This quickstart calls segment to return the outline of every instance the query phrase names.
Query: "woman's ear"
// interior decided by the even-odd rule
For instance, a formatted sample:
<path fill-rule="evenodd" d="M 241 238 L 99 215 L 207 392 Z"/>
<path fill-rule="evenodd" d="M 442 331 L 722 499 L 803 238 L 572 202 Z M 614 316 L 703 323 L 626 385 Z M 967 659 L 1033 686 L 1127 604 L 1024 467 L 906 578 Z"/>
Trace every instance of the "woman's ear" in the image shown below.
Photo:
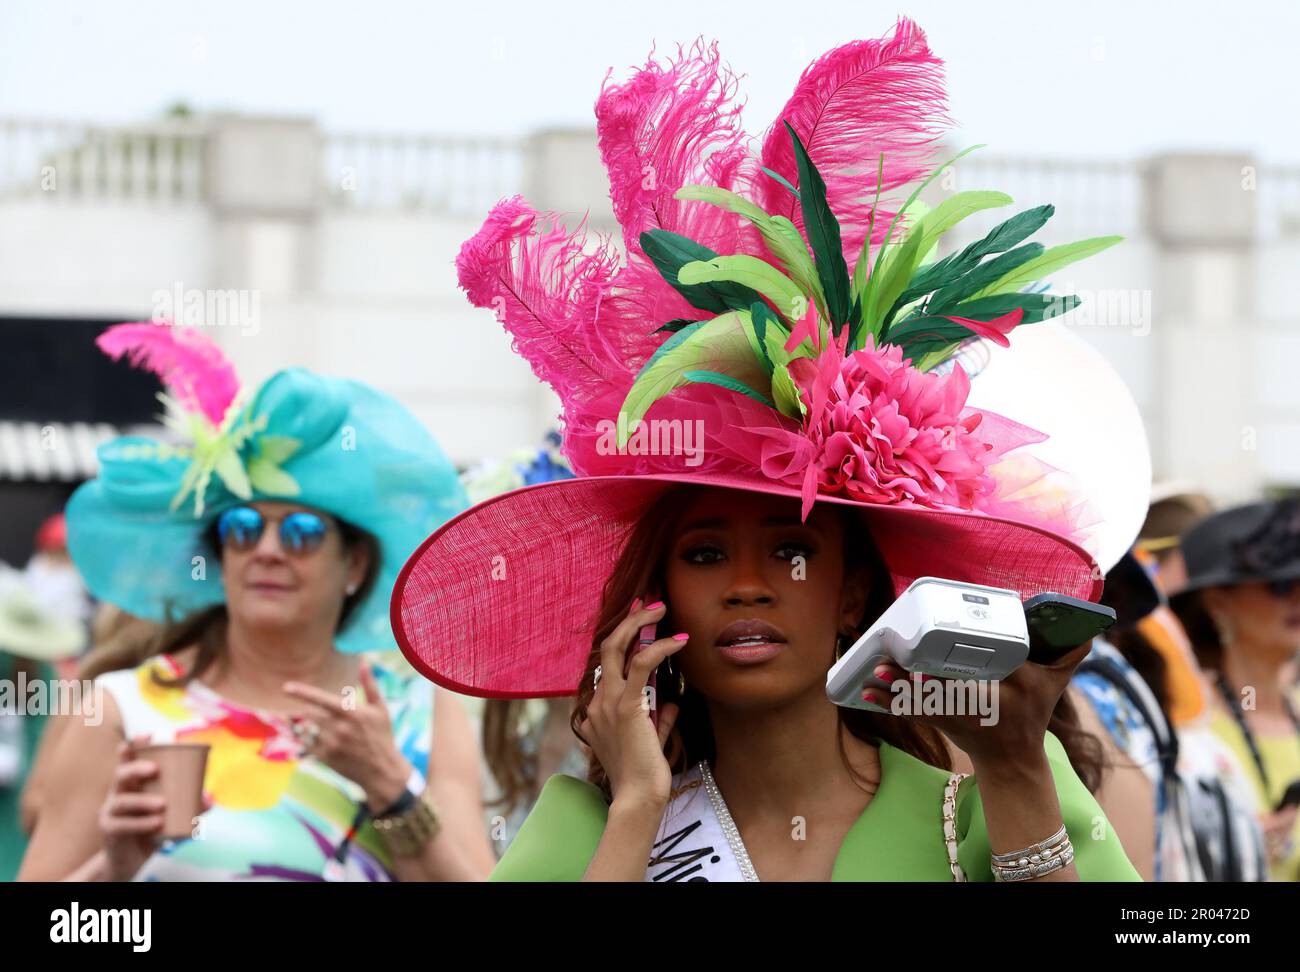
<path fill-rule="evenodd" d="M 857 631 L 861 624 L 867 605 L 869 582 L 867 570 L 859 568 L 851 571 L 846 575 L 840 599 L 839 629 L 842 633 L 847 630 Z"/>
<path fill-rule="evenodd" d="M 365 579 L 370 567 L 372 553 L 369 543 L 357 542 L 350 545 L 347 550 L 347 587 L 350 592 L 358 589 Z"/>
<path fill-rule="evenodd" d="M 1226 590 L 1216 587 L 1210 587 L 1202 590 L 1200 596 L 1202 605 L 1212 619 L 1218 619 L 1229 610 L 1229 597 Z"/>

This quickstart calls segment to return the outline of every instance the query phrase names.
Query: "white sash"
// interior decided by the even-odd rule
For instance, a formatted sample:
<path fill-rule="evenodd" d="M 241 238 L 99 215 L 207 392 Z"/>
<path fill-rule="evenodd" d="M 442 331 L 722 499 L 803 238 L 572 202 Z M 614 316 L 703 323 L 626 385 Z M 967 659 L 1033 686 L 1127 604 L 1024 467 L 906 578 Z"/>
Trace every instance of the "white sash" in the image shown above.
<path fill-rule="evenodd" d="M 703 881 L 715 882 L 757 880 L 735 827 L 705 764 L 697 764 L 686 772 L 674 777 L 670 800 L 660 825 L 647 867 L 645 880 L 650 882 Z"/>

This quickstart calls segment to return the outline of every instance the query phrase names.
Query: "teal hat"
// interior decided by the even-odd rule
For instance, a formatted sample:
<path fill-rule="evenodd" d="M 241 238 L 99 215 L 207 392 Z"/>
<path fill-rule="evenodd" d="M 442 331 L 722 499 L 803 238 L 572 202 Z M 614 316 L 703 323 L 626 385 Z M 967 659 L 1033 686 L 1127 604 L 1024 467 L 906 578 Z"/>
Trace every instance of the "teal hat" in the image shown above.
<path fill-rule="evenodd" d="M 295 367 L 279 372 L 262 385 L 246 408 L 233 401 L 219 424 L 164 397 L 171 410 L 167 424 L 190 431 L 195 445 L 179 448 L 139 436 L 121 437 L 99 447 L 100 474 L 76 490 L 67 507 L 68 549 L 92 594 L 128 612 L 153 621 L 175 620 L 225 601 L 219 556 L 206 539 L 214 519 L 230 507 L 257 500 L 292 502 L 324 511 L 372 535 L 381 549 L 376 582 L 339 633 L 337 646 L 347 653 L 395 648 L 389 620 L 389 597 L 403 563 L 430 532 L 469 505 L 456 471 L 427 430 L 399 402 L 360 382 L 317 375 Z"/>

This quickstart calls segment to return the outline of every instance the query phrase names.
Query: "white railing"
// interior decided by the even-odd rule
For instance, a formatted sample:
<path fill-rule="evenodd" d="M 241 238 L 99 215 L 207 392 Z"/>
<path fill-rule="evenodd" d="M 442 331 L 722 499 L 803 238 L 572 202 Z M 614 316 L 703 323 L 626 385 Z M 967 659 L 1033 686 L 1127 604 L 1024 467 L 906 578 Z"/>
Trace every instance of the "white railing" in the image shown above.
<path fill-rule="evenodd" d="M 1141 233 L 1142 180 L 1140 163 L 1125 161 L 1062 160 L 993 156 L 978 151 L 956 162 L 956 190 L 991 189 L 1005 192 L 1013 198 L 1014 206 L 977 213 L 961 223 L 962 234 L 978 238 L 1013 213 L 1047 203 L 1055 204 L 1056 212 L 1043 231 L 1044 239 L 1065 236 L 1073 238 L 1115 234 L 1131 237 Z"/>
<path fill-rule="evenodd" d="M 479 216 L 501 198 L 522 190 L 525 173 L 523 143 L 513 139 L 349 134 L 324 135 L 322 157 L 326 199 L 337 208 L 417 211 Z"/>
<path fill-rule="evenodd" d="M 203 200 L 205 189 L 206 142 L 213 120 L 189 119 L 121 127 L 0 117 L 0 200 L 18 198 L 59 200 L 92 199 L 171 203 Z M 333 209 L 479 216 L 501 197 L 525 190 L 529 167 L 526 139 L 347 133 L 320 134 L 320 176 L 325 204 Z M 1143 163 L 1135 160 L 1071 160 L 991 155 L 980 150 L 957 162 L 953 190 L 995 188 L 1012 195 L 1016 207 L 979 213 L 960 224 L 958 236 L 981 236 L 1009 213 L 1050 201 L 1058 209 L 1043 238 L 1089 236 L 1116 233 L 1131 237 L 1142 235 Z M 1258 238 L 1261 242 L 1300 238 L 1300 166 L 1260 166 L 1257 175 Z"/>
<path fill-rule="evenodd" d="M 0 118 L 0 198 L 31 197 L 54 201 L 87 198 L 158 202 L 171 202 L 200 199 L 203 189 L 203 129 L 190 121 L 116 128 L 86 124 Z"/>

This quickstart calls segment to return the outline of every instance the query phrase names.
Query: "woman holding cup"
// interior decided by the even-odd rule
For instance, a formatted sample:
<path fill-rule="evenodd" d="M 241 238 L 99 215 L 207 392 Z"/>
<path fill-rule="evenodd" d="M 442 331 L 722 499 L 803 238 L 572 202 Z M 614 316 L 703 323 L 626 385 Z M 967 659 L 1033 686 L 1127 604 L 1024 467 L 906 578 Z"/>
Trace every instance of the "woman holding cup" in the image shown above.
<path fill-rule="evenodd" d="M 99 345 L 115 357 L 126 353 L 161 372 L 170 394 L 170 425 L 190 430 L 196 445 L 187 450 L 140 438 L 123 438 L 100 448 L 101 474 L 75 494 L 68 508 L 70 551 L 94 595 L 138 616 L 168 622 L 153 657 L 137 668 L 103 675 L 103 720 L 69 725 L 51 756 L 47 795 L 20 877 L 170 880 L 472 880 L 484 877 L 494 861 L 481 820 L 477 752 L 471 728 L 455 697 L 412 679 L 390 659 L 360 655 L 391 648 L 386 603 L 397 569 L 423 533 L 466 505 L 453 468 L 421 425 L 398 403 L 366 386 L 293 369 L 275 374 L 245 402 L 232 372 L 213 346 L 169 327 L 137 323 L 108 330 Z M 177 775 L 205 751 L 204 800 Z M 187 813 L 191 827 L 177 833 L 177 817 Z"/>

